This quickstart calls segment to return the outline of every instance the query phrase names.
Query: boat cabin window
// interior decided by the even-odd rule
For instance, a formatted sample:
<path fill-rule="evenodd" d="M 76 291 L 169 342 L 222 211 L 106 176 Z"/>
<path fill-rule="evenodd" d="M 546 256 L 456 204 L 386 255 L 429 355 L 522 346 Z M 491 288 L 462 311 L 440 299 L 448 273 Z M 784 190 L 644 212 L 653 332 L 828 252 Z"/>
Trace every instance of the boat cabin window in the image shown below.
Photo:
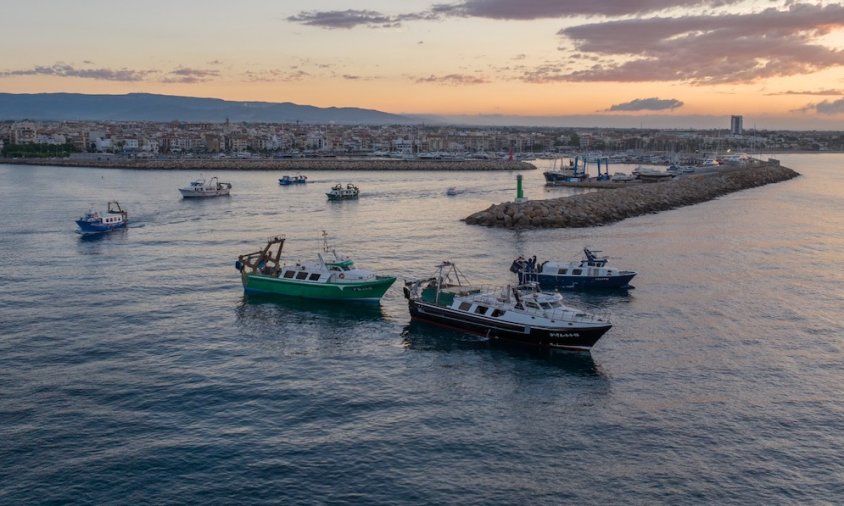
<path fill-rule="evenodd" d="M 526 307 L 534 309 L 539 309 L 539 305 L 538 304 L 534 302 L 529 301 L 525 303 L 525 305 Z"/>
<path fill-rule="evenodd" d="M 583 271 L 581 270 L 583 269 L 573 269 L 572 272 L 573 275 L 581 275 Z"/>
<path fill-rule="evenodd" d="M 567 274 L 568 270 L 569 269 L 559 269 L 558 273 L 559 275 L 563 275 Z"/>
<path fill-rule="evenodd" d="M 314 273 L 310 275 L 309 280 L 310 281 L 318 281 L 321 275 L 318 273 Z"/>
<path fill-rule="evenodd" d="M 496 308 L 495 310 L 494 308 L 491 314 L 492 317 L 500 317 L 504 315 L 505 313 L 505 311 L 501 310 Z"/>
<path fill-rule="evenodd" d="M 308 274 L 308 273 L 304 271 L 301 271 L 297 273 L 296 278 L 298 280 L 303 280 L 307 278 Z"/>
<path fill-rule="evenodd" d="M 488 308 L 484 306 L 480 306 L 480 305 L 476 307 L 475 312 L 475 313 L 480 314 L 484 314 L 487 312 Z"/>
<path fill-rule="evenodd" d="M 462 302 L 459 307 L 459 309 L 464 311 L 468 311 L 471 306 L 471 304 L 467 302 Z"/>
<path fill-rule="evenodd" d="M 286 270 L 283 276 L 285 278 L 293 278 L 294 274 L 294 271 L 292 271 L 288 270 L 287 272 Z"/>

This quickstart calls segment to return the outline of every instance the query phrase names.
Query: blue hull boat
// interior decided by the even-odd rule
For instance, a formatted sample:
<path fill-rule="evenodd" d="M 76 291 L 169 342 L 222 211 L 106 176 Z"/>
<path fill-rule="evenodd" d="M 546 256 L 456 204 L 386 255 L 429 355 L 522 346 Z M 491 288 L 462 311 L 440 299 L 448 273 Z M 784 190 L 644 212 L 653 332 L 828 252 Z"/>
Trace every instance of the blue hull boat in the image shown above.
<path fill-rule="evenodd" d="M 74 221 L 79 228 L 78 232 L 83 235 L 107 233 L 117 229 L 125 228 L 128 224 L 128 213 L 122 209 L 117 201 L 109 201 L 107 205 L 107 212 L 102 214 L 97 211 L 91 210 L 87 211 L 84 216 Z"/>
<path fill-rule="evenodd" d="M 607 266 L 607 257 L 598 257 L 594 254 L 599 252 L 584 248 L 585 258 L 579 262 L 569 262 L 547 261 L 538 265 L 531 259 L 526 260 L 522 258 L 516 259 L 511 266 L 510 270 L 518 275 L 519 284 L 538 283 L 542 290 L 593 290 L 631 288 L 630 282 L 637 273 L 633 271 L 621 270 Z"/>
<path fill-rule="evenodd" d="M 526 284 L 534 282 L 538 283 L 541 289 L 546 290 L 594 290 L 611 289 L 632 288 L 630 282 L 637 273 L 633 273 L 607 276 L 573 275 L 569 276 L 548 274 L 530 273 L 519 273 L 519 284 Z"/>

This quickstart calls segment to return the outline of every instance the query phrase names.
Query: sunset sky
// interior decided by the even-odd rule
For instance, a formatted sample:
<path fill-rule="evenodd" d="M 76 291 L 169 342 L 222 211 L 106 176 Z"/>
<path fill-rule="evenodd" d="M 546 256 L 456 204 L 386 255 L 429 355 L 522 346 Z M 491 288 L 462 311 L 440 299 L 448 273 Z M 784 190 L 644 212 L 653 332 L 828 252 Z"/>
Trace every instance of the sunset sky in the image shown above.
<path fill-rule="evenodd" d="M 252 101 L 289 102 L 319 106 L 354 106 L 396 113 L 473 116 L 478 115 L 569 117 L 631 116 L 647 121 L 656 114 L 690 126 L 688 117 L 745 115 L 745 126 L 844 129 L 844 7 L 838 3 L 793 1 L 669 0 L 588 1 L 578 0 L 462 0 L 440 3 L 420 0 L 302 1 L 149 0 L 142 2 L 32 0 L 7 3 L 2 9 L 0 92 L 155 93 Z"/>

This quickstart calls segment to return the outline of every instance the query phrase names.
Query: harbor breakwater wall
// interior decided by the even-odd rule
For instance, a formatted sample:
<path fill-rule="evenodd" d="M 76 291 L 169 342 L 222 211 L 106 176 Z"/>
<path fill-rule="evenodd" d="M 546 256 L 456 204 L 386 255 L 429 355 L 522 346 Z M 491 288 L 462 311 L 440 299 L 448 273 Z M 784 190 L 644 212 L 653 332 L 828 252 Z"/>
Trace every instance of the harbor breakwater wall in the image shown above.
<path fill-rule="evenodd" d="M 601 190 L 589 193 L 555 199 L 505 203 L 493 205 L 464 219 L 467 224 L 520 229 L 543 228 L 570 228 L 598 226 L 645 214 L 653 213 L 707 201 L 728 193 L 787 180 L 800 174 L 773 161 L 751 167 L 724 169 L 705 174 L 697 174 L 680 177 L 666 182 L 633 185 L 625 188 Z"/>
<path fill-rule="evenodd" d="M 291 172 L 298 172 L 328 170 L 371 170 L 446 171 L 485 171 L 500 170 L 517 171 L 536 170 L 535 166 L 527 162 L 502 160 L 415 160 L 393 159 L 343 159 L 339 158 L 319 159 L 161 159 L 131 160 L 115 158 L 103 159 L 90 158 L 80 159 L 57 158 L 45 159 L 0 159 L 2 164 L 65 166 L 72 167 L 134 169 L 145 170 L 200 170 L 204 171 L 227 170 L 275 170 Z"/>

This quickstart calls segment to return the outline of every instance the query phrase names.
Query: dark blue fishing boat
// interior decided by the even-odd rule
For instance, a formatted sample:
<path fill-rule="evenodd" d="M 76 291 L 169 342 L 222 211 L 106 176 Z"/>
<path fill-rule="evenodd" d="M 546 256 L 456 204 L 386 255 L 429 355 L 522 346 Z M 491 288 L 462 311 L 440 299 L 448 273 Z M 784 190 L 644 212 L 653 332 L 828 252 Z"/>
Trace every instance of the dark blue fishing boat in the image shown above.
<path fill-rule="evenodd" d="M 636 272 L 607 267 L 607 257 L 599 257 L 594 254 L 601 252 L 584 248 L 585 258 L 578 262 L 570 262 L 548 261 L 538 264 L 532 259 L 517 258 L 511 266 L 510 270 L 517 274 L 520 284 L 535 282 L 544 290 L 578 290 L 632 288 L 629 284 Z"/>

